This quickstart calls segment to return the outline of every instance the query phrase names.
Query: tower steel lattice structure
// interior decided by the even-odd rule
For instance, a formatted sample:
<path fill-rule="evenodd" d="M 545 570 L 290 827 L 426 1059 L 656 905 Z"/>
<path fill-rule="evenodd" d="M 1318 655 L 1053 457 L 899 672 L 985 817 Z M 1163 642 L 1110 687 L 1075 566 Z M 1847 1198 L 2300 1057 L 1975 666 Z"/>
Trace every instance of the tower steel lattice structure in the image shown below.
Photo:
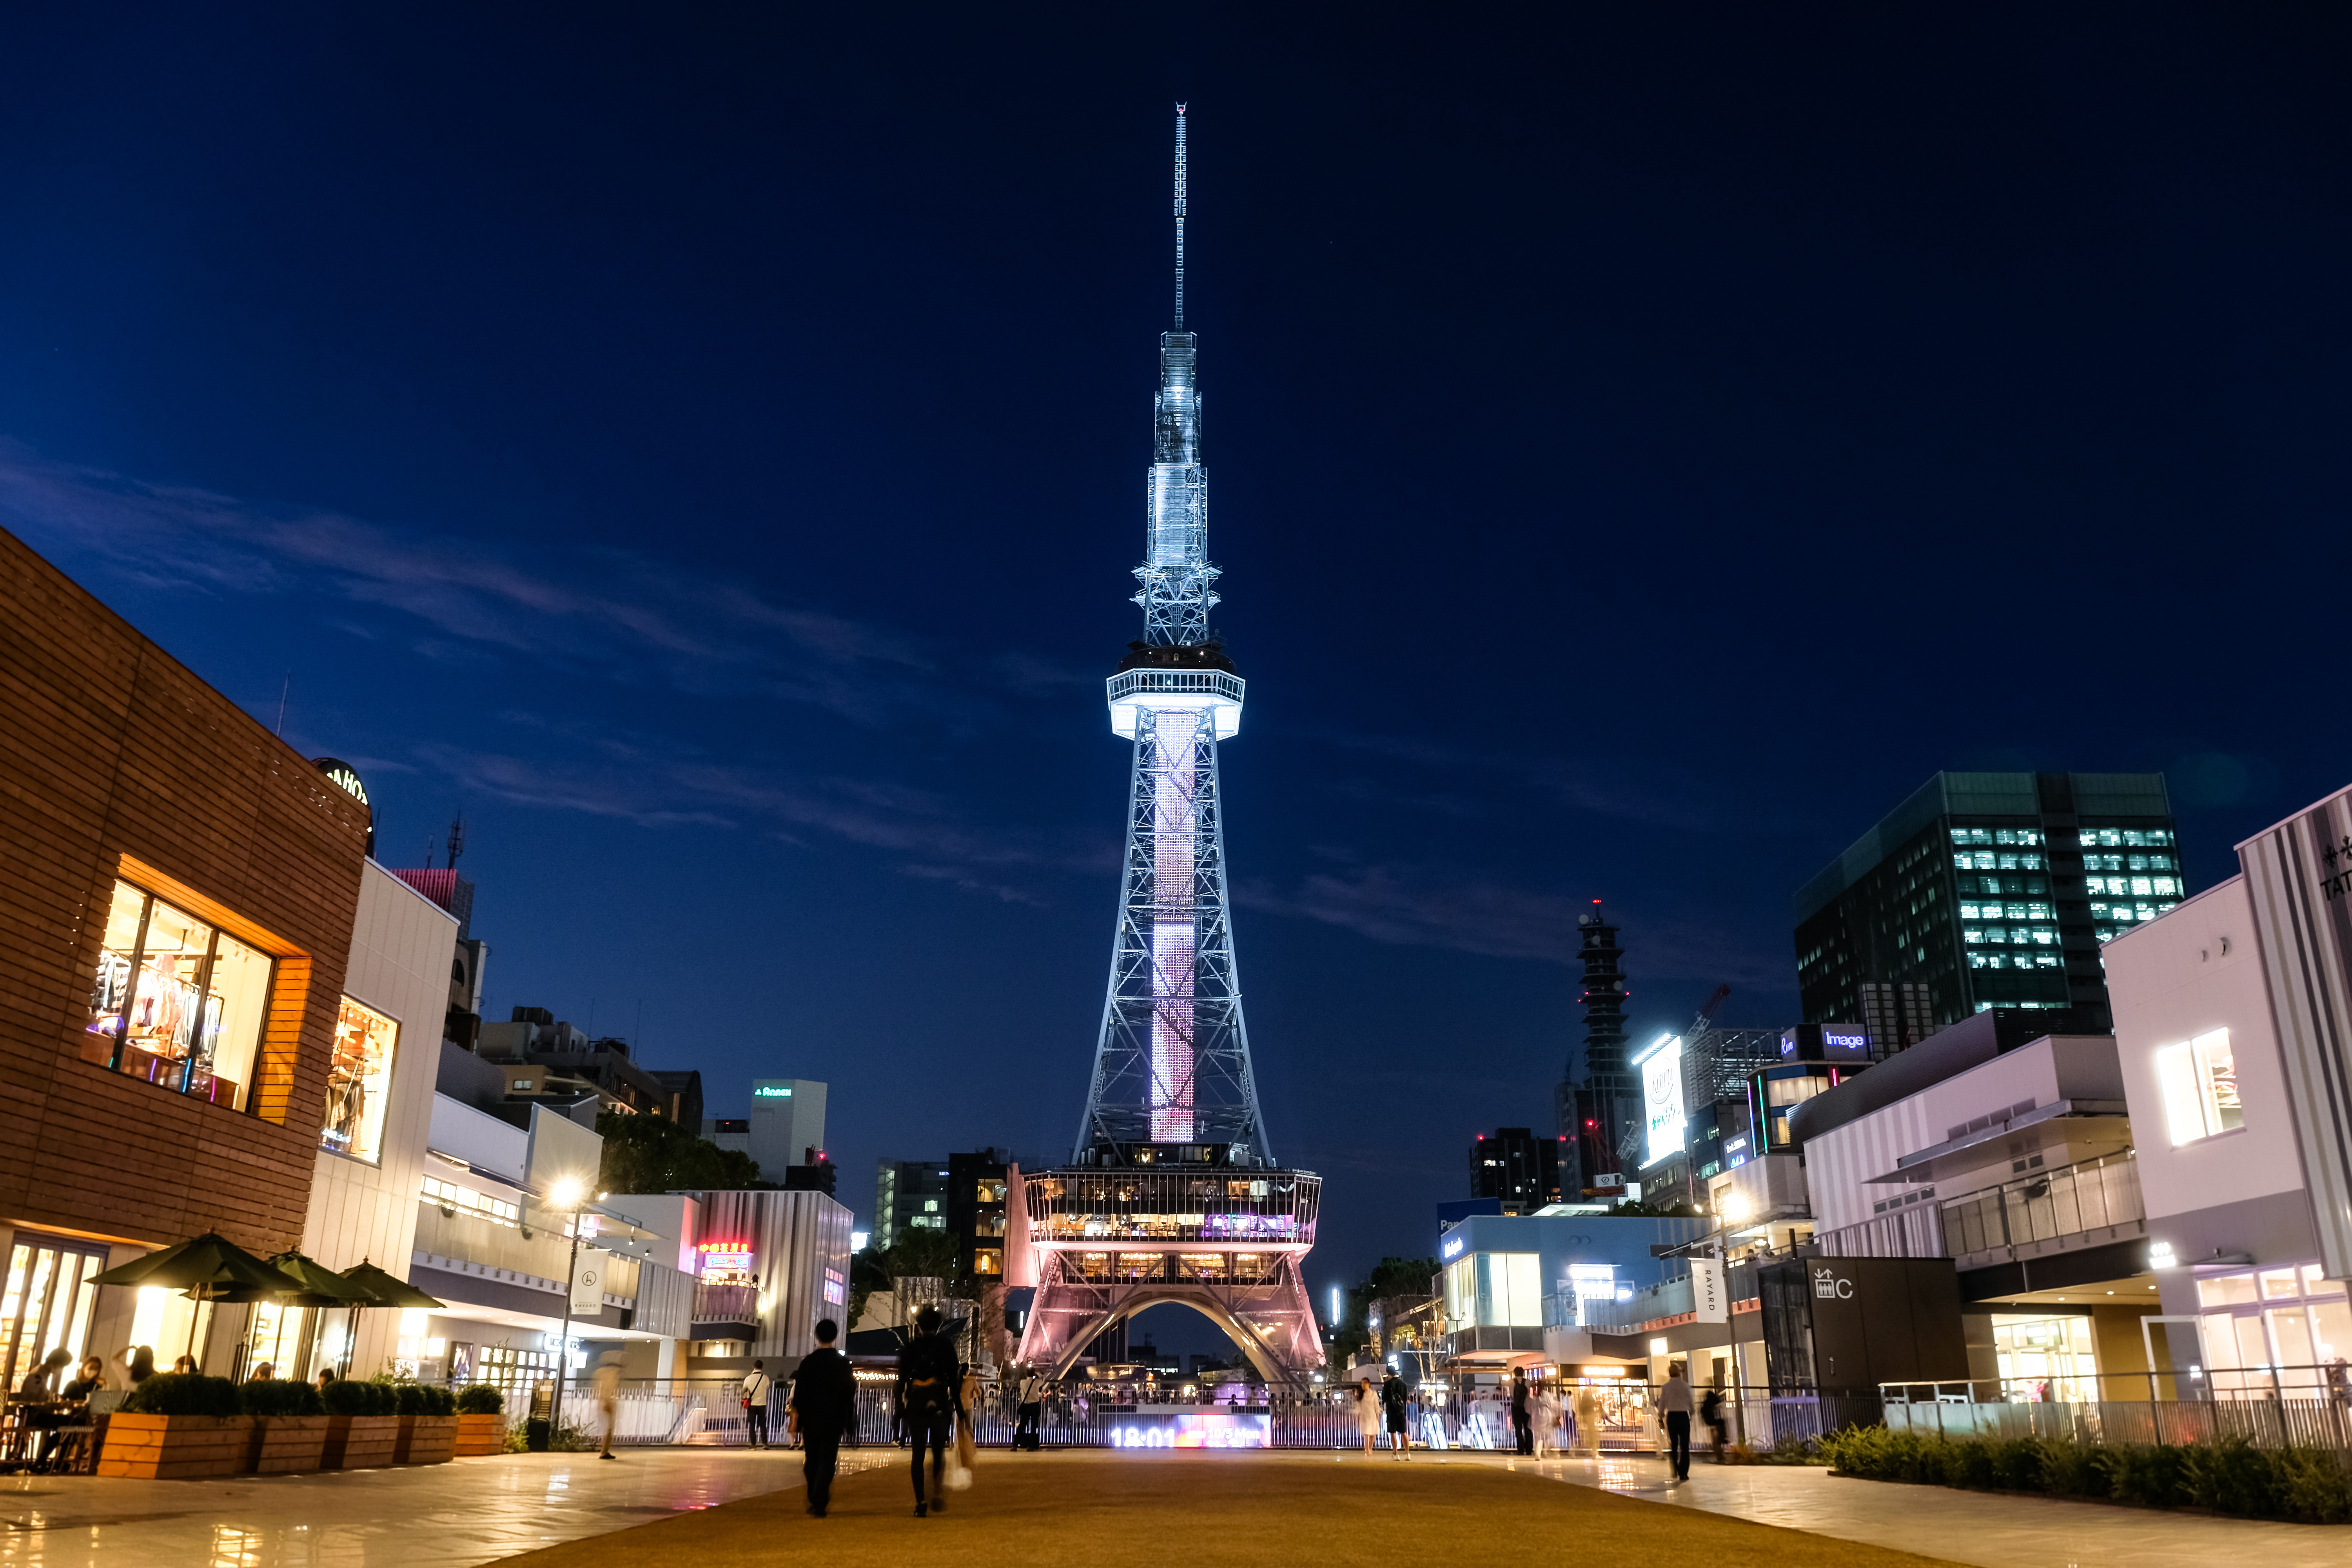
<path fill-rule="evenodd" d="M 1068 1168 L 1024 1177 L 1027 1236 L 1039 1290 L 1023 1338 L 1022 1359 L 1056 1376 L 1066 1373 L 1102 1331 L 1149 1304 L 1181 1300 L 1217 1321 L 1269 1382 L 1301 1383 L 1321 1354 L 1311 1305 L 1297 1267 L 1312 1243 L 1320 1178 L 1276 1166 L 1254 1079 L 1230 917 L 1218 748 L 1238 732 L 1245 686 L 1210 623 L 1219 570 L 1207 560 L 1205 474 L 1196 336 L 1183 326 L 1188 118 L 1177 106 L 1173 192 L 1176 245 L 1174 321 L 1160 337 L 1144 561 L 1134 569 L 1144 628 L 1107 683 L 1112 729 L 1133 747 L 1125 849 L 1110 969 L 1088 1090 Z"/>

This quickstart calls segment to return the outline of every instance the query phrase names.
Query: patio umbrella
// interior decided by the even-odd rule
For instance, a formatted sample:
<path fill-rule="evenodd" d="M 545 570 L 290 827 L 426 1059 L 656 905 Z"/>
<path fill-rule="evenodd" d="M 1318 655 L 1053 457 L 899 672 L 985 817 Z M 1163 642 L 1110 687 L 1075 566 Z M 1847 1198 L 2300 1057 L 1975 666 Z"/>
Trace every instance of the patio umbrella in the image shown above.
<path fill-rule="evenodd" d="M 373 1293 L 295 1249 L 271 1257 L 268 1261 L 295 1280 L 299 1289 L 281 1299 L 283 1304 L 320 1310 L 304 1359 L 315 1352 L 317 1337 L 323 1331 L 325 1310 L 367 1304 L 374 1300 Z M 282 1342 L 282 1317 L 280 1342 L 273 1342 L 273 1361 L 278 1353 L 277 1344 Z"/>
<path fill-rule="evenodd" d="M 215 1233 L 207 1233 L 141 1258 L 95 1276 L 91 1283 L 129 1288 L 174 1288 L 194 1301 L 250 1301 L 292 1294 L 297 1288 L 288 1275 Z M 192 1358 L 195 1336 L 195 1314 L 191 1317 L 188 1353 Z"/>
<path fill-rule="evenodd" d="M 351 1331 L 346 1344 L 355 1342 L 357 1314 L 362 1305 L 412 1309 L 441 1309 L 446 1305 L 363 1259 L 362 1264 L 342 1271 L 338 1278 L 347 1285 L 368 1291 L 371 1300 L 352 1303 Z"/>

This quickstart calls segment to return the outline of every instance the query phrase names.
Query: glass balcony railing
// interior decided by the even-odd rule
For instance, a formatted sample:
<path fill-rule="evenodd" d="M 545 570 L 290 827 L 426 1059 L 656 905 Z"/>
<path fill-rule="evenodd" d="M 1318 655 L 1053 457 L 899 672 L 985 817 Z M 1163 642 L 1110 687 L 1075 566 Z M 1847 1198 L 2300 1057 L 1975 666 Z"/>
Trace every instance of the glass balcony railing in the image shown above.
<path fill-rule="evenodd" d="M 1945 1244 L 1949 1256 L 1959 1258 L 2004 1247 L 2028 1247 L 2084 1233 L 2126 1226 L 2144 1227 L 2146 1215 L 2133 1154 L 2126 1152 L 2052 1170 L 1949 1201 L 1940 1205 Z"/>

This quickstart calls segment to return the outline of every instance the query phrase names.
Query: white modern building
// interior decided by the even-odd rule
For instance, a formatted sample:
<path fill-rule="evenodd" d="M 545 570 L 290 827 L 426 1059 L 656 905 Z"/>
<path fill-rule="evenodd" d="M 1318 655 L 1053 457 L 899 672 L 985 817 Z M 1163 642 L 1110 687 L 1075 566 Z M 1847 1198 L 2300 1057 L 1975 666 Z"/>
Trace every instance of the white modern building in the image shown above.
<path fill-rule="evenodd" d="M 2344 791 L 2238 846 L 2242 872 L 2108 943 L 2105 955 L 2122 1072 L 2134 1115 L 2151 1256 L 2177 1364 L 2195 1366 L 2215 1393 L 2287 1394 L 2327 1384 L 2352 1354 L 2352 1312 L 2345 1285 L 2352 1268 L 2352 995 L 2345 981 L 2352 961 L 2352 790 Z"/>

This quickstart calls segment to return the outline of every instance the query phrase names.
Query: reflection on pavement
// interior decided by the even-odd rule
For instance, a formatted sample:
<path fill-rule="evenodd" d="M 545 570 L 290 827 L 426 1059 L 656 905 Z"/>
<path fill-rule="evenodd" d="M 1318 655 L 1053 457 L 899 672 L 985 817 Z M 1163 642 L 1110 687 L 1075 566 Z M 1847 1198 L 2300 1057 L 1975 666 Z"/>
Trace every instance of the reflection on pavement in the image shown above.
<path fill-rule="evenodd" d="M 710 1507 L 803 1484 L 797 1452 L 694 1449 L 627 1449 L 616 1462 L 574 1454 L 504 1455 L 432 1466 L 340 1473 L 174 1481 L 23 1476 L 0 1478 L 0 1568 L 131 1568 L 152 1563 L 223 1568 L 465 1568 L 544 1546 L 631 1527 L 667 1513 Z M 844 1474 L 901 1461 L 894 1448 L 844 1451 Z"/>

